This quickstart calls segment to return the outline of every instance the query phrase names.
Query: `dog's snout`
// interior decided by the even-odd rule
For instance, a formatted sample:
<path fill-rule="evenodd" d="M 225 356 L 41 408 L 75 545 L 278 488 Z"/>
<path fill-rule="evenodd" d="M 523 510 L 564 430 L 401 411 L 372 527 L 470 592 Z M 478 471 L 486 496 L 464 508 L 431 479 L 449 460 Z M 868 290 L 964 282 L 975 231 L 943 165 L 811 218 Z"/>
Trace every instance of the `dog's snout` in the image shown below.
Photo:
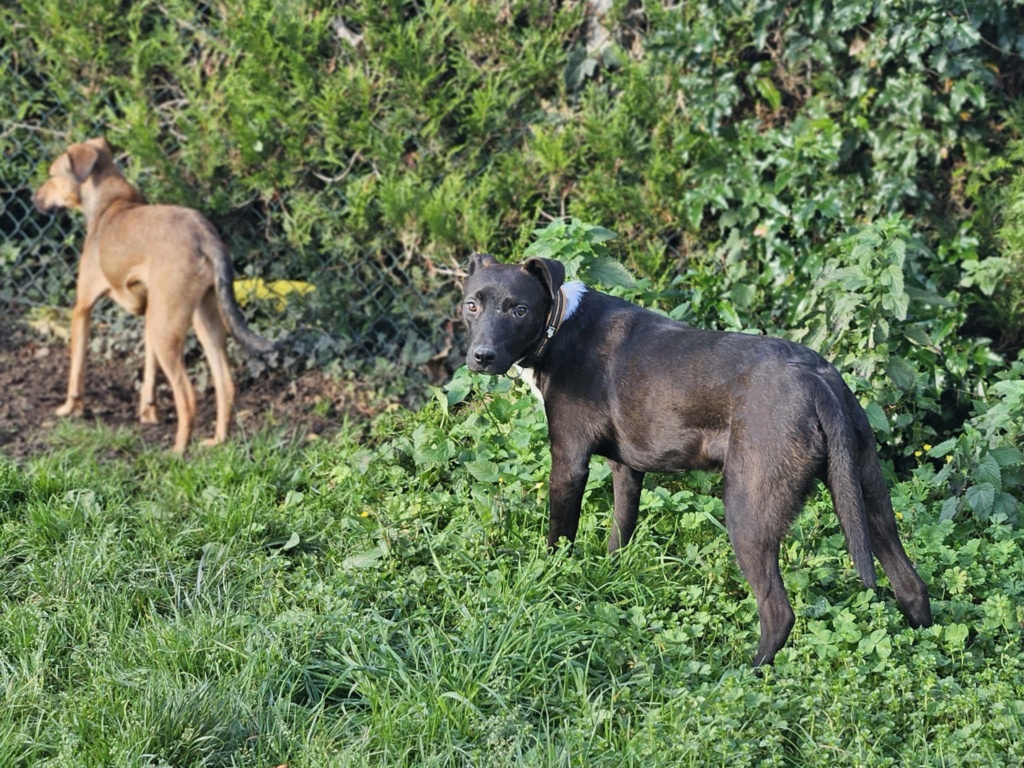
<path fill-rule="evenodd" d="M 475 362 L 481 366 L 485 367 L 494 361 L 497 355 L 496 349 L 486 346 L 478 346 L 473 351 L 473 357 Z"/>
<path fill-rule="evenodd" d="M 45 214 L 49 210 L 42 195 L 42 190 L 39 190 L 33 195 L 32 202 L 37 211 Z"/>

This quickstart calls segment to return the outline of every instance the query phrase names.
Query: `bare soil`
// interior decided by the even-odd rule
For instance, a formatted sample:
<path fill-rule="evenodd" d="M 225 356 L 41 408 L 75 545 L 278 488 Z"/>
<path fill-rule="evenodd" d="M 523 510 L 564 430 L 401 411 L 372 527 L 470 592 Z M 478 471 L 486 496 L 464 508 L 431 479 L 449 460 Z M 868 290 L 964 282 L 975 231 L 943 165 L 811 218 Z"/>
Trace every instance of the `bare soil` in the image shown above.
<path fill-rule="evenodd" d="M 41 337 L 16 319 L 0 319 L 0 453 L 18 461 L 48 449 L 48 435 L 59 420 L 53 413 L 65 400 L 69 362 L 67 343 L 57 339 Z M 321 371 L 312 370 L 297 375 L 275 370 L 254 379 L 244 376 L 243 366 L 235 365 L 237 390 L 233 430 L 240 425 L 249 433 L 269 426 L 284 429 L 300 441 L 329 436 L 344 414 L 367 418 L 382 404 L 374 402 L 369 389 L 356 382 L 341 381 Z M 86 380 L 85 419 L 98 421 L 112 428 L 125 427 L 136 431 L 147 445 L 167 447 L 172 446 L 176 420 L 172 395 L 166 382 L 158 378 L 157 401 L 162 424 L 141 425 L 137 417 L 142 358 L 141 353 L 119 361 L 90 354 Z M 198 410 L 193 442 L 212 435 L 215 411 L 212 386 L 197 386 L 205 377 L 205 360 L 199 359 L 190 363 L 190 374 L 197 387 Z"/>

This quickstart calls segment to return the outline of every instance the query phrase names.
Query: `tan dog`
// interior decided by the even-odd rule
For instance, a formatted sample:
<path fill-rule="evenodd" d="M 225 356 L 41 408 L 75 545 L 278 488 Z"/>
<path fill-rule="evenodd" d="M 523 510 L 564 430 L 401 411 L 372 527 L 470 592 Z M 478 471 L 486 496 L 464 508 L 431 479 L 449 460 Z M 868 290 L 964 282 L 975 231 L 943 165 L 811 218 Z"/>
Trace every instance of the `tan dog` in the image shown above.
<path fill-rule="evenodd" d="M 233 271 L 226 248 L 211 224 L 197 211 L 183 207 L 145 204 L 139 191 L 128 182 L 114 164 L 112 151 L 105 139 L 99 138 L 72 145 L 50 165 L 48 180 L 35 192 L 34 205 L 46 213 L 57 208 L 82 209 L 86 220 L 86 236 L 79 265 L 76 300 L 71 321 L 71 362 L 67 401 L 56 411 L 59 416 L 83 414 L 84 374 L 92 307 L 106 294 L 131 313 L 145 316 L 145 360 L 139 417 L 144 424 L 157 422 L 154 393 L 157 362 L 172 386 L 178 420 L 174 451 L 182 453 L 187 447 L 196 410 L 194 389 L 186 373 L 183 357 L 184 342 L 191 323 L 195 329 L 210 365 L 216 394 L 217 412 L 215 435 L 206 444 L 218 444 L 226 438 L 235 393 L 226 348 L 227 327 L 250 352 L 267 352 L 274 344 L 249 330 L 233 296 Z"/>

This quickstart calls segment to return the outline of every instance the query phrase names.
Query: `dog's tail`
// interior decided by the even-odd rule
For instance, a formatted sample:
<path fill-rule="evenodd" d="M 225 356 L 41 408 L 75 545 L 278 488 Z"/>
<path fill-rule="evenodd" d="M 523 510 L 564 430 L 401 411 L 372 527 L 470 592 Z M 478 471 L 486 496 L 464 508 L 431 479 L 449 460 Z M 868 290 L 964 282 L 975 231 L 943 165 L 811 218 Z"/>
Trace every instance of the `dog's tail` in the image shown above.
<path fill-rule="evenodd" d="M 234 273 L 231 261 L 225 245 L 213 229 L 212 225 L 207 225 L 208 232 L 204 240 L 202 251 L 210 261 L 214 269 L 216 290 L 220 311 L 233 336 L 252 354 L 263 354 L 273 351 L 279 347 L 272 341 L 256 333 L 250 329 L 240 309 L 234 294 Z"/>
<path fill-rule="evenodd" d="M 855 432 L 845 411 L 841 396 L 837 395 L 832 377 L 839 378 L 838 386 L 845 386 L 836 370 L 819 372 L 820 385 L 816 405 L 818 419 L 824 433 L 826 445 L 828 486 L 832 495 L 834 508 L 846 538 L 848 549 L 856 569 L 863 583 L 873 590 L 876 586 L 876 576 L 872 554 L 866 507 L 851 440 L 855 440 Z"/>

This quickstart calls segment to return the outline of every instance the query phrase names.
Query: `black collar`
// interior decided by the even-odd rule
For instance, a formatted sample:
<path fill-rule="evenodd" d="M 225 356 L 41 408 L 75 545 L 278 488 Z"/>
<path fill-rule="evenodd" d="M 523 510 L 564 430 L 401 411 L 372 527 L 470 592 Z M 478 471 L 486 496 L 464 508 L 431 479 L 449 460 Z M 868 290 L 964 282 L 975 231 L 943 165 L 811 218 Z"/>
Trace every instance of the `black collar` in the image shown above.
<path fill-rule="evenodd" d="M 534 349 L 523 358 L 520 364 L 526 367 L 533 367 L 541 361 L 550 341 L 559 330 L 564 320 L 566 302 L 564 293 L 560 288 L 556 293 L 546 321 L 544 333 Z"/>

